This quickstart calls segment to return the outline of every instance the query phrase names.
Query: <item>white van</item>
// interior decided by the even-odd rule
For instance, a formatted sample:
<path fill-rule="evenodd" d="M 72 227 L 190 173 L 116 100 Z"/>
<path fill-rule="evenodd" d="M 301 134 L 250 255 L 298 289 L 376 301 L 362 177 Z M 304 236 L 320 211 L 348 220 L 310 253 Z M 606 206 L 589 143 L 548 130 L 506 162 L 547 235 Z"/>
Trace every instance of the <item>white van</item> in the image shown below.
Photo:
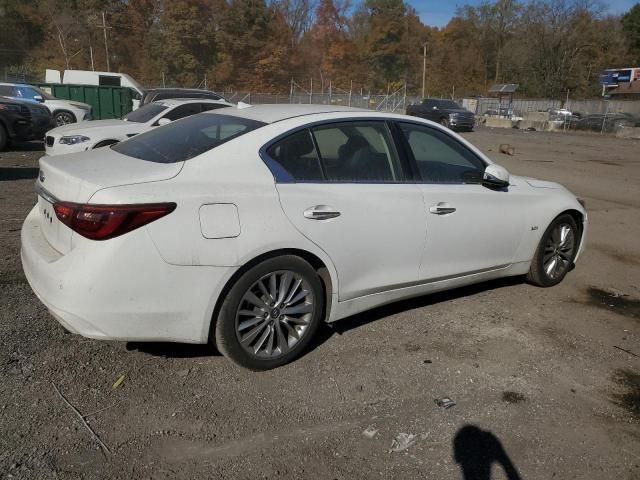
<path fill-rule="evenodd" d="M 60 70 L 54 70 L 46 69 L 46 83 L 53 83 L 72 84 L 87 85 L 125 87 L 131 88 L 137 93 L 132 100 L 134 110 L 138 108 L 144 91 L 143 87 L 129 75 L 122 73 L 76 70 L 65 70 L 61 78 Z"/>

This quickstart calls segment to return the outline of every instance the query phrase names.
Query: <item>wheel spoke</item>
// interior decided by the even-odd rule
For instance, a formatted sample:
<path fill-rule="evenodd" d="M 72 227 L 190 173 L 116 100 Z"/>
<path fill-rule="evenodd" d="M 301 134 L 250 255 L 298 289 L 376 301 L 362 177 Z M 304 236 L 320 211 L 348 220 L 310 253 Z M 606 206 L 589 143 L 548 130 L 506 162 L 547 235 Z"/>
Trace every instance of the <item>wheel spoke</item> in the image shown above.
<path fill-rule="evenodd" d="M 285 272 L 281 277 L 279 290 L 278 295 L 276 302 L 277 305 L 280 305 L 283 301 L 288 292 L 291 283 L 293 279 L 293 275 L 289 272 Z"/>
<path fill-rule="evenodd" d="M 314 308 L 312 304 L 308 304 L 304 303 L 299 305 L 291 307 L 288 307 L 282 310 L 282 313 L 286 315 L 306 313 L 310 313 L 314 310 L 312 309 Z"/>
<path fill-rule="evenodd" d="M 245 295 L 244 299 L 255 306 L 259 309 L 263 311 L 268 308 L 268 306 L 266 302 L 258 297 L 253 293 L 249 290 Z"/>
<path fill-rule="evenodd" d="M 288 302 L 286 302 L 290 305 L 294 305 L 307 296 L 310 293 L 305 289 L 302 290 L 302 291 L 298 293 L 295 297 Z"/>
<path fill-rule="evenodd" d="M 264 285 L 262 281 L 263 280 L 258 280 L 257 285 L 260 290 L 264 296 L 268 298 L 272 301 L 276 300 L 271 296 L 271 295 Z"/>
<path fill-rule="evenodd" d="M 547 265 L 545 265 L 545 270 L 546 274 L 550 277 L 553 277 L 552 272 L 554 271 L 557 261 L 555 254 Z"/>
<path fill-rule="evenodd" d="M 264 331 L 260 338 L 259 339 L 254 346 L 254 353 L 257 354 L 260 349 L 272 330 L 272 326 L 268 326 Z"/>
<path fill-rule="evenodd" d="M 270 328 L 270 331 L 267 343 L 265 350 L 266 355 L 271 356 L 273 352 L 275 339 L 275 332 L 273 328 Z"/>
<path fill-rule="evenodd" d="M 284 321 L 285 321 L 289 323 L 294 323 L 300 325 L 307 325 L 308 323 L 309 322 L 305 319 L 291 316 L 285 316 Z"/>
<path fill-rule="evenodd" d="M 302 283 L 302 279 L 298 279 L 294 284 L 286 298 L 284 300 L 285 305 L 286 304 L 290 304 L 295 302 L 291 302 L 294 295 L 297 291 Z"/>
<path fill-rule="evenodd" d="M 277 282 L 276 273 L 272 273 L 270 277 L 269 278 L 269 286 L 270 296 L 274 302 L 277 296 Z"/>
<path fill-rule="evenodd" d="M 288 340 L 287 336 L 283 333 L 281 326 L 279 322 L 277 322 L 276 325 L 277 338 L 278 338 L 277 342 L 278 348 L 279 349 L 281 354 L 282 354 L 286 353 L 289 349 Z"/>
<path fill-rule="evenodd" d="M 288 332 L 288 334 L 298 340 L 300 339 L 300 336 L 297 330 L 286 322 L 280 322 L 282 323 L 280 324 L 285 326 Z"/>
<path fill-rule="evenodd" d="M 256 317 L 256 318 L 249 320 L 248 320 L 241 322 L 238 326 L 238 331 L 242 331 L 264 321 L 263 317 Z"/>
<path fill-rule="evenodd" d="M 262 331 L 265 326 L 267 325 L 267 321 L 265 321 L 260 324 L 254 328 L 254 329 L 241 339 L 241 343 L 245 345 L 249 345 Z"/>

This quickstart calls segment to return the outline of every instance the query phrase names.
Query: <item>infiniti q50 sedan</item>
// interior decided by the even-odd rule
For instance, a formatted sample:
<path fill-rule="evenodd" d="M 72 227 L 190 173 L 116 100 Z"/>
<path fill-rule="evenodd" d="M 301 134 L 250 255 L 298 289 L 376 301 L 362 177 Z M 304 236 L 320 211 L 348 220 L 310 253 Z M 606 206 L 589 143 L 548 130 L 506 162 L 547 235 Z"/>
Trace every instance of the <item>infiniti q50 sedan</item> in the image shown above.
<path fill-rule="evenodd" d="M 282 366 L 302 353 L 322 321 L 331 322 L 386 303 L 500 277 L 526 275 L 531 283 L 544 287 L 555 285 L 572 269 L 585 244 L 588 217 L 581 201 L 559 184 L 511 175 L 458 135 L 433 122 L 408 116 L 327 106 L 267 105 L 225 108 L 195 115 L 141 134 L 109 148 L 41 159 L 37 203 L 26 219 L 22 231 L 22 264 L 30 286 L 56 319 L 70 331 L 96 339 L 214 343 L 223 354 L 244 367 L 259 370 Z"/>

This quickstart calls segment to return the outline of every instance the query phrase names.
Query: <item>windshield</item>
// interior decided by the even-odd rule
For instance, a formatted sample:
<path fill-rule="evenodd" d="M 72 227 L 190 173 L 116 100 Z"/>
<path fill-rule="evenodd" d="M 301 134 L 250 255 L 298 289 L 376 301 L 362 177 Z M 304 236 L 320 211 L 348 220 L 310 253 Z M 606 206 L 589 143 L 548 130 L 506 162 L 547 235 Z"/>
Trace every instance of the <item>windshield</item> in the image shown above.
<path fill-rule="evenodd" d="M 459 109 L 461 108 L 456 102 L 448 100 L 440 100 L 438 101 L 440 109 L 441 108 L 452 109 Z"/>
<path fill-rule="evenodd" d="M 49 94 L 45 91 L 37 87 L 30 87 L 34 90 L 46 100 L 54 100 L 57 98 Z"/>
<path fill-rule="evenodd" d="M 138 135 L 124 142 L 115 145 L 111 148 L 117 152 L 125 155 L 143 160 L 159 163 L 174 163 L 188 160 L 231 140 L 267 124 L 258 121 L 226 115 L 206 113 L 200 113 Z"/>
<path fill-rule="evenodd" d="M 158 103 L 150 103 L 139 108 L 129 113 L 123 117 L 123 120 L 131 122 L 141 123 L 145 123 L 151 120 L 163 111 L 169 107 Z"/>

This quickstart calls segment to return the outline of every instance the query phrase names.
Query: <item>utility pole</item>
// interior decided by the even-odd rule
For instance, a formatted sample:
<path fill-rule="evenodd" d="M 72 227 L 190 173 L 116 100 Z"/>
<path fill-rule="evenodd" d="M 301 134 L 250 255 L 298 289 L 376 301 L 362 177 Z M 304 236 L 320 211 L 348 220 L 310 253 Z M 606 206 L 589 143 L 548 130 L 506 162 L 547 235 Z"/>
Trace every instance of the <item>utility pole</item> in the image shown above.
<path fill-rule="evenodd" d="M 108 48 L 107 35 L 107 28 L 105 18 L 105 14 L 103 10 L 102 15 L 102 27 L 104 35 L 104 41 L 106 57 L 107 71 L 110 71 L 110 65 Z"/>
<path fill-rule="evenodd" d="M 427 48 L 427 44 L 426 41 L 423 45 L 423 64 L 422 85 L 422 97 L 424 100 L 425 96 L 426 73 L 426 58 Z"/>
<path fill-rule="evenodd" d="M 90 43 L 89 48 L 90 52 L 91 66 L 92 71 L 95 71 L 94 64 L 93 52 L 91 44 Z"/>

